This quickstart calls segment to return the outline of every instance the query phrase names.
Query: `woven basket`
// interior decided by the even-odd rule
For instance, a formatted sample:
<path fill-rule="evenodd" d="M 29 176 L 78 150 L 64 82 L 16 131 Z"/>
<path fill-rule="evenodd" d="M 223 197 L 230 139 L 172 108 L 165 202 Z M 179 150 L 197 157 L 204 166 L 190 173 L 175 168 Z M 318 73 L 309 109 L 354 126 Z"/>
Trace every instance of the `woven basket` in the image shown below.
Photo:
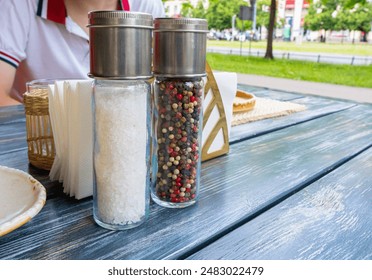
<path fill-rule="evenodd" d="M 55 148 L 51 124 L 49 114 L 48 93 L 47 84 L 38 88 L 34 87 L 29 87 L 28 92 L 24 94 L 24 100 L 26 120 L 28 151 L 29 162 L 35 167 L 46 170 L 50 170 L 54 160 L 55 154 Z"/>
<path fill-rule="evenodd" d="M 256 101 L 256 99 L 254 95 L 250 93 L 246 92 L 242 90 L 237 90 L 236 96 L 235 96 L 233 104 L 233 113 L 245 112 L 254 109 Z"/>

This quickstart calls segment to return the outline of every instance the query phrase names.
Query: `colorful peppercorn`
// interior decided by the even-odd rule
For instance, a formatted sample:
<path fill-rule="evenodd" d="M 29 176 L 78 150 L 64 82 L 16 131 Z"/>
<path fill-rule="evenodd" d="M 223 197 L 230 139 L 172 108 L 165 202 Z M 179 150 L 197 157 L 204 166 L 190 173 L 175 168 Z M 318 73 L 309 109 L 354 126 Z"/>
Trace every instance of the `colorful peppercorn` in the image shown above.
<path fill-rule="evenodd" d="M 200 147 L 201 141 L 203 82 L 200 78 L 193 80 L 169 79 L 155 83 L 155 109 L 158 116 L 155 127 L 155 137 L 157 138 L 155 151 L 157 160 L 157 169 L 152 171 L 157 176 L 153 180 L 152 196 L 155 197 L 155 201 L 159 200 L 167 203 L 178 204 L 190 204 L 196 198 L 200 173 Z"/>

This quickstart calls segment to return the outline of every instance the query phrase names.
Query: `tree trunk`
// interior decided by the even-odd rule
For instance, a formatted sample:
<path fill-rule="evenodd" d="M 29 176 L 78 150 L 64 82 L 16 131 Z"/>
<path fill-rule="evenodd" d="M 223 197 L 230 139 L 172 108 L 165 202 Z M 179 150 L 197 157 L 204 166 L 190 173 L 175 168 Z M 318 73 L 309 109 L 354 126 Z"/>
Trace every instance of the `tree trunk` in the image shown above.
<path fill-rule="evenodd" d="M 273 45 L 272 47 L 273 41 L 273 36 L 275 23 L 276 9 L 276 0 L 271 0 L 270 10 L 270 14 L 268 30 L 267 46 L 266 51 L 265 58 L 268 59 L 274 59 L 273 52 Z"/>

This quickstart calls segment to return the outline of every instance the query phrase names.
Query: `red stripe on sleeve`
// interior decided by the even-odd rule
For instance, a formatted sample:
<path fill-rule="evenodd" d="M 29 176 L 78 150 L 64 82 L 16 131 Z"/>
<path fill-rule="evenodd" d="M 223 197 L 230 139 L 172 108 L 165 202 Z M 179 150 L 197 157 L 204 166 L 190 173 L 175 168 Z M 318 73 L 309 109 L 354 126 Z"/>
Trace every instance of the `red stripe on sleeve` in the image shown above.
<path fill-rule="evenodd" d="M 0 51 L 0 55 L 2 55 L 8 58 L 9 58 L 19 64 L 20 64 L 20 61 L 17 59 L 5 53 Z"/>

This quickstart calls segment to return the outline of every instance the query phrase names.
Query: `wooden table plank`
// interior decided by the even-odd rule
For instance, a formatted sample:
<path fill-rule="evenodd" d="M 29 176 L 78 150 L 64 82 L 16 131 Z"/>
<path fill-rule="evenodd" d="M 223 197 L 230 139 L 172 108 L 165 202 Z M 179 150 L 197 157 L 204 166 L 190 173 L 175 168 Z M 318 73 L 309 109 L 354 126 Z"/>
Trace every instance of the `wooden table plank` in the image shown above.
<path fill-rule="evenodd" d="M 304 122 L 331 114 L 357 106 L 352 103 L 321 98 L 313 97 L 307 97 L 296 100 L 293 102 L 304 105 L 308 108 L 306 110 L 285 116 L 276 118 L 271 118 L 235 126 L 232 127 L 229 140 L 230 144 L 238 142 L 254 137 L 268 133 Z"/>
<path fill-rule="evenodd" d="M 353 105 L 349 103 L 311 97 L 307 97 L 296 101 L 309 107 L 307 111 L 280 118 L 269 119 L 233 127 L 231 132 L 230 143 L 232 143 L 246 139 L 272 131 L 276 129 L 280 129 L 294 124 L 341 110 L 352 107 Z M 24 115 L 22 106 L 14 106 L 10 107 L 0 107 L 0 154 L 7 153 L 27 148 L 26 141 L 26 132 Z M 274 97 L 278 100 L 287 100 L 300 97 L 298 95 L 285 93 L 276 91 Z M 253 88 L 255 91 L 268 92 L 270 93 L 271 91 Z M 241 88 L 251 89 L 252 87 L 242 85 Z"/>
<path fill-rule="evenodd" d="M 20 169 L 20 170 L 28 172 L 29 168 L 28 157 L 27 152 L 27 148 L 23 149 L 22 149 L 8 153 L 4 153 L 0 154 L 0 165 L 6 166 L 8 167 Z"/>
<path fill-rule="evenodd" d="M 184 258 L 215 241 L 226 233 L 231 231 L 278 202 L 284 197 L 297 191 L 325 174 L 367 147 L 371 146 L 372 122 L 371 106 L 359 106 L 232 145 L 230 154 L 202 163 L 201 193 L 199 202 L 194 206 L 184 209 L 166 209 L 152 204 L 149 221 L 144 225 L 132 230 L 114 232 L 101 228 L 94 223 L 92 217 L 91 200 L 77 201 L 65 196 L 49 199 L 43 210 L 29 223 L 0 239 L 0 259 L 163 259 Z"/>
<path fill-rule="evenodd" d="M 290 100 L 296 97 L 299 99 L 294 102 L 307 106 L 307 110 L 305 111 L 278 118 L 272 118 L 254 122 L 232 127 L 230 138 L 230 144 L 254 137 L 290 126 L 302 122 L 350 108 L 356 105 L 352 103 L 321 98 L 312 97 L 298 98 L 298 95 L 290 94 L 283 92 L 275 92 L 274 97 L 278 100 Z M 0 124 L 0 154 L 19 149 L 25 147 L 25 139 L 22 139 L 22 136 L 26 137 L 25 127 L 25 123 Z M 17 131 L 16 133 L 12 132 L 15 130 Z"/>
<path fill-rule="evenodd" d="M 238 84 L 238 89 L 240 89 L 248 92 L 253 94 L 258 97 L 267 98 L 283 101 L 289 101 L 304 98 L 304 95 L 288 92 L 269 89 L 253 87 L 248 85 Z"/>
<path fill-rule="evenodd" d="M 6 106 L 0 107 L 0 124 L 11 123 L 24 122 L 25 120 L 25 115 L 24 106 L 22 105 L 19 105 L 15 106 Z"/>
<path fill-rule="evenodd" d="M 372 204 L 372 147 L 342 166 L 258 217 L 223 237 L 200 251 L 189 257 L 189 259 L 337 259 L 347 259 L 351 260 L 364 259 L 372 260 L 372 218 L 371 214 Z"/>
<path fill-rule="evenodd" d="M 26 126 L 25 122 L 15 122 L 13 123 L 0 124 L 0 155 L 10 153 L 19 150 L 27 149 L 26 130 Z"/>

